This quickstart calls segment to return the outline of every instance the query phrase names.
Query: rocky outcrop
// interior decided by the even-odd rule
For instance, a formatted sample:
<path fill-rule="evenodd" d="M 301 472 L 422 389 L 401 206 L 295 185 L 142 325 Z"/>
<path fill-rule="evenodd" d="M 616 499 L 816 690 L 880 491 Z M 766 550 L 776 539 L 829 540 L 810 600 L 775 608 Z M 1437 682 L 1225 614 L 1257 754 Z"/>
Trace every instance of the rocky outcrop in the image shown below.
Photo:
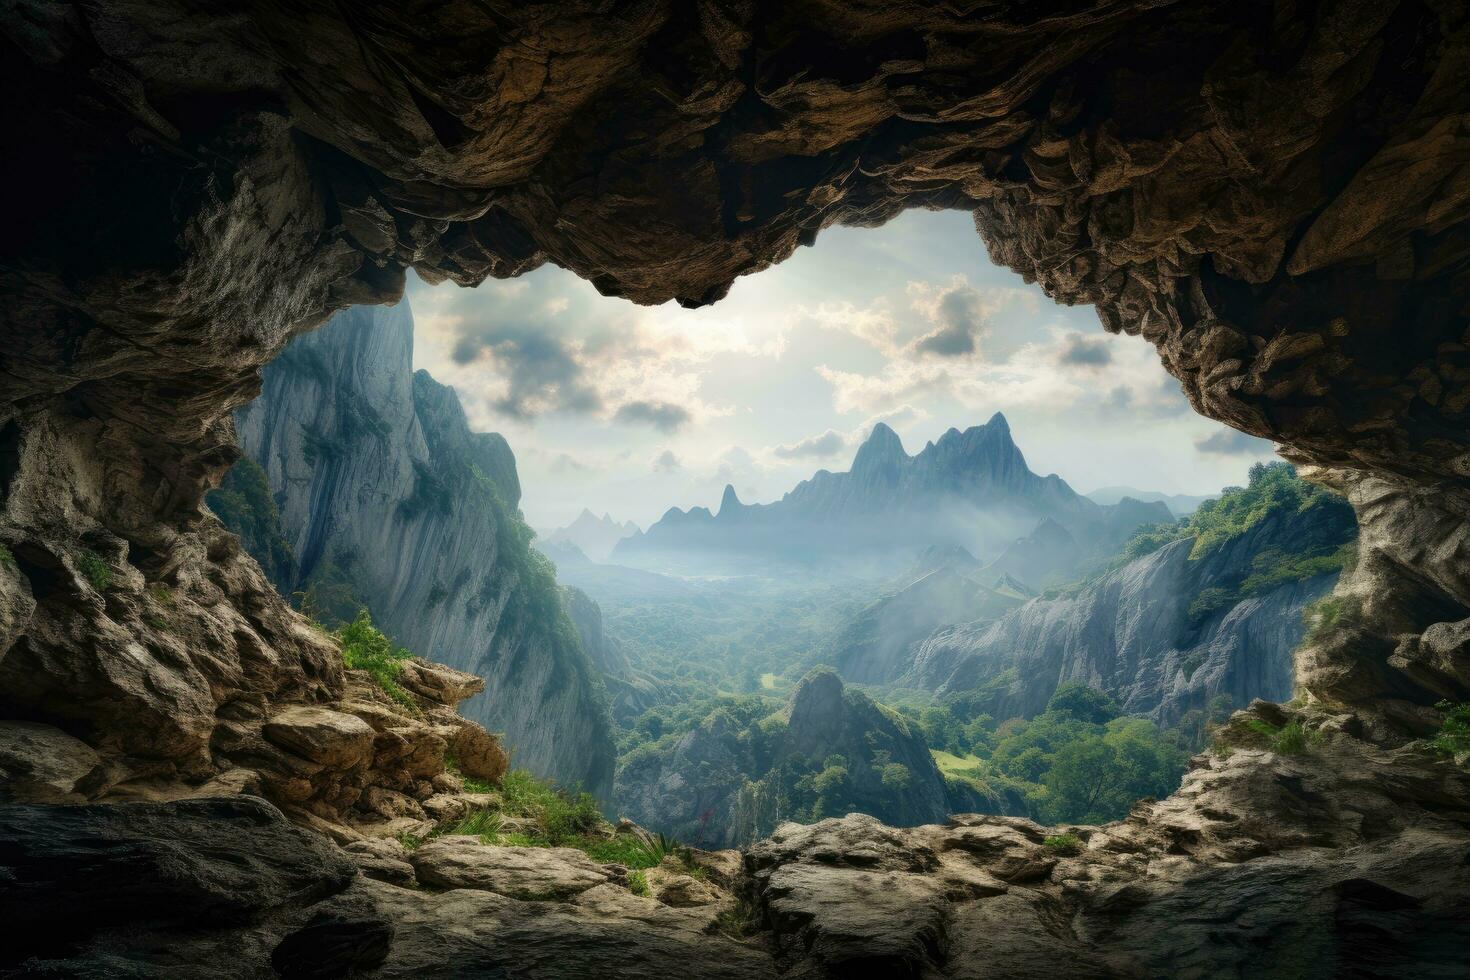
<path fill-rule="evenodd" d="M 1176 542 L 1105 575 L 1071 595 L 1034 599 L 1003 616 L 941 629 L 904 651 L 910 663 L 898 682 L 941 692 L 980 691 L 986 693 L 986 710 L 1000 719 L 1041 713 L 1059 684 L 1076 681 L 1110 693 L 1130 713 L 1147 714 L 1164 725 L 1176 722 L 1187 710 L 1205 708 L 1221 694 L 1237 706 L 1258 697 L 1286 700 L 1293 694 L 1293 652 L 1307 631 L 1304 610 L 1333 589 L 1335 573 L 1289 583 L 1201 615 L 1191 610 L 1201 592 L 1229 573 L 1229 557 L 1214 565 L 1189 559 L 1193 538 Z M 1270 541 L 1271 528 L 1263 528 L 1261 541 Z"/>
<path fill-rule="evenodd" d="M 579 587 L 564 587 L 564 598 L 568 614 L 577 630 L 583 649 L 600 672 L 612 702 L 613 716 L 621 721 L 632 719 L 660 700 L 659 686 L 656 681 L 633 668 L 619 641 L 605 632 L 601 607 Z"/>
<path fill-rule="evenodd" d="M 862 814 L 782 827 L 743 854 L 690 851 L 641 872 L 648 896 L 637 895 L 627 867 L 592 863 L 578 851 L 500 846 L 465 836 L 445 836 L 371 863 L 357 842 L 342 852 L 250 797 L 130 805 L 16 806 L 0 811 L 0 910 L 18 927 L 0 955 L 0 967 L 27 975 L 184 975 L 206 961 L 215 975 L 440 977 L 485 975 L 739 978 L 1016 977 L 1255 976 L 1282 970 L 1313 980 L 1360 973 L 1430 977 L 1457 973 L 1470 935 L 1470 775 L 1417 749 L 1378 749 L 1349 734 L 1352 717 L 1289 713 L 1260 702 L 1234 719 L 1217 751 L 1196 758 L 1180 792 L 1166 802 L 1141 801 L 1125 820 L 1098 827 L 1044 827 L 1020 818 L 966 815 L 912 828 L 892 828 Z M 1265 748 L 1257 731 L 1304 724 L 1308 737 L 1288 755 Z M 389 862 L 409 869 L 396 885 L 377 876 Z M 647 835 L 627 824 L 608 834 Z"/>
<path fill-rule="evenodd" d="M 617 791 L 618 809 L 638 822 L 702 846 L 727 847 L 749 844 L 788 819 L 812 819 L 812 813 L 863 811 L 892 823 L 912 825 L 940 819 L 956 805 L 975 802 L 967 788 L 948 786 L 922 739 L 907 723 L 860 692 L 846 689 L 835 673 L 819 670 L 801 681 L 784 711 L 749 730 L 741 730 L 726 712 L 716 710 L 674 744 L 659 751 L 636 753 L 619 768 Z"/>
<path fill-rule="evenodd" d="M 1082 543 L 1078 555 L 1115 548 L 1139 523 L 1170 519 L 1166 507 L 1139 512 L 1136 500 L 1104 508 L 1077 494 L 1056 474 L 1042 477 L 1030 471 L 1003 415 L 998 413 L 986 424 L 961 432 L 954 428 L 910 458 L 896 433 L 884 423 L 877 424 L 857 452 L 848 473 L 820 471 L 772 504 L 744 505 L 728 486 L 718 511 L 672 509 L 646 531 L 620 540 L 613 552 L 617 561 L 663 563 L 674 567 L 766 563 L 851 566 L 854 561 L 878 562 L 880 569 L 931 546 L 960 546 L 990 557 L 1039 520 L 1067 526 Z"/>
<path fill-rule="evenodd" d="M 610 797 L 613 763 L 612 734 L 601 680 L 568 625 L 556 585 L 537 565 L 518 509 L 520 490 L 513 452 L 500 435 L 470 431 L 455 393 L 412 367 L 413 319 L 406 301 L 393 308 L 356 308 L 340 314 L 322 330 L 298 339 L 265 371 L 263 394 L 237 415 L 240 445 L 267 476 L 282 529 L 296 558 L 296 577 L 282 592 L 304 591 L 316 615 L 350 620 L 361 603 L 384 631 L 414 652 L 485 678 L 485 692 L 466 703 L 465 715 L 501 732 L 518 765 L 569 786 L 580 785 L 604 799 Z"/>

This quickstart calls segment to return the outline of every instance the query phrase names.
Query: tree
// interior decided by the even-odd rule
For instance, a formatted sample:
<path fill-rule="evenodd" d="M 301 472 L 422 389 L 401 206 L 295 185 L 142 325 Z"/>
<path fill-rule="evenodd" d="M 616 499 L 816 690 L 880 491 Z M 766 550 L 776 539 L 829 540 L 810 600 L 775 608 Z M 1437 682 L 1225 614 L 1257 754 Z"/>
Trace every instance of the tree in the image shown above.
<path fill-rule="evenodd" d="M 912 776 L 909 768 L 901 763 L 892 762 L 885 765 L 881 768 L 881 782 L 885 788 L 895 792 L 901 792 L 907 789 L 912 783 Z"/>
<path fill-rule="evenodd" d="M 1119 716 L 1122 710 L 1109 695 L 1078 682 L 1069 682 L 1058 687 L 1048 703 L 1047 712 L 1066 713 L 1075 719 L 1092 724 L 1103 724 Z"/>

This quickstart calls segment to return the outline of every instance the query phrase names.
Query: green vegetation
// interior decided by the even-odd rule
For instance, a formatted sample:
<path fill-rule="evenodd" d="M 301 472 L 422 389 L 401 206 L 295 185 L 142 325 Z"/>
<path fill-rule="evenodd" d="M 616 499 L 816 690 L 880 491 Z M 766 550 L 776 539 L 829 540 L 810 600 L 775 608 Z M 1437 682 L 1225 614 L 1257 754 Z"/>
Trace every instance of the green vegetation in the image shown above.
<path fill-rule="evenodd" d="M 367 610 L 362 608 L 353 620 L 337 629 L 332 635 L 341 647 L 344 663 L 350 669 L 363 670 L 369 673 L 377 685 L 402 706 L 412 711 L 417 710 L 414 700 L 396 681 L 403 668 L 403 662 L 413 656 L 408 650 L 394 646 L 387 636 L 375 627 Z"/>
<path fill-rule="evenodd" d="M 1219 729 L 1214 739 L 1214 749 L 1218 754 L 1228 755 L 1236 748 L 1249 748 L 1269 750 L 1279 755 L 1302 755 L 1321 740 L 1320 732 L 1306 728 L 1297 718 L 1279 726 L 1255 717 L 1233 718 L 1227 725 Z"/>
<path fill-rule="evenodd" d="M 78 567 L 93 589 L 99 592 L 103 592 L 110 588 L 114 580 L 113 572 L 101 557 L 92 552 L 88 551 L 83 553 L 78 562 Z"/>
<path fill-rule="evenodd" d="M 271 494 L 265 470 L 248 458 L 242 457 L 230 468 L 220 486 L 206 495 L 208 506 L 228 528 L 238 535 L 245 550 L 257 560 L 280 592 L 287 595 L 294 588 L 297 571 L 295 557 L 282 529 L 278 508 Z"/>
<path fill-rule="evenodd" d="M 1043 840 L 1043 846 L 1059 856 L 1074 856 L 1082 852 L 1082 841 L 1076 836 L 1069 833 L 1064 834 L 1048 836 Z"/>
<path fill-rule="evenodd" d="M 12 553 L 8 547 L 0 542 L 0 565 L 14 570 L 18 566 Z"/>
<path fill-rule="evenodd" d="M 1337 494 L 1301 479 L 1289 463 L 1275 462 L 1251 467 L 1248 487 L 1227 489 L 1219 498 L 1204 503 L 1194 514 L 1173 524 L 1145 526 L 1134 534 L 1104 571 L 1116 568 L 1178 540 L 1194 538 L 1189 557 L 1195 561 L 1220 553 L 1225 547 L 1274 520 L 1281 541 L 1274 538 L 1249 557 L 1249 564 L 1228 580 L 1204 588 L 1188 607 L 1191 620 L 1198 621 L 1249 596 L 1265 594 L 1285 584 L 1339 571 L 1355 560 L 1356 522 L 1350 506 Z"/>
<path fill-rule="evenodd" d="M 642 870 L 631 871 L 629 878 L 629 887 L 632 894 L 643 897 L 648 897 L 652 894 L 645 874 Z"/>
<path fill-rule="evenodd" d="M 1179 734 L 1161 731 L 1147 719 L 1123 715 L 1111 697 L 1075 682 L 1058 687 L 1044 712 L 1029 721 L 1015 718 L 997 727 L 988 715 L 966 717 L 966 709 L 973 703 L 958 699 L 947 708 L 900 708 L 913 714 L 929 745 L 942 751 L 942 767 L 947 777 L 966 782 L 985 797 L 1021 799 L 1034 817 L 1047 822 L 1102 822 L 1123 817 L 1138 798 L 1165 796 L 1178 785 L 1188 754 Z"/>
<path fill-rule="evenodd" d="M 1431 747 L 1437 752 L 1457 758 L 1470 753 L 1470 703 L 1454 704 L 1448 701 L 1442 701 L 1435 707 L 1445 715 L 1440 730 L 1430 741 Z"/>

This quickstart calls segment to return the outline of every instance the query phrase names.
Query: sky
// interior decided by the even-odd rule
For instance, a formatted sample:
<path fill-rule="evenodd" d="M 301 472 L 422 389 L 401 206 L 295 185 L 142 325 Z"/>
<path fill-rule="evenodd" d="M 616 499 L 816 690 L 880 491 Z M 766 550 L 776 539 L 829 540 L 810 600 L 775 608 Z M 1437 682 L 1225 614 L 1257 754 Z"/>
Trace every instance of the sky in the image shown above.
<path fill-rule="evenodd" d="M 878 420 L 889 423 L 912 455 L 949 428 L 982 424 L 999 410 L 1034 472 L 1059 474 L 1081 493 L 1116 484 L 1169 493 L 1207 494 L 1244 481 L 1250 464 L 1273 456 L 1273 445 L 1194 414 L 1146 340 L 1104 333 L 1092 307 L 1061 307 L 1015 274 L 991 263 L 967 213 L 909 211 L 879 229 L 831 228 L 780 266 L 737 280 L 727 298 L 707 308 L 645 307 L 603 296 L 570 272 L 548 265 L 512 281 L 488 281 L 473 290 L 410 279 L 409 298 L 415 317 L 415 365 L 456 389 L 474 430 L 501 432 L 516 454 L 523 490 L 522 510 L 533 527 L 545 531 L 569 522 L 584 508 L 646 526 L 672 507 L 716 506 L 728 482 L 746 503 L 772 501 L 818 469 L 847 470 L 856 447 Z"/>

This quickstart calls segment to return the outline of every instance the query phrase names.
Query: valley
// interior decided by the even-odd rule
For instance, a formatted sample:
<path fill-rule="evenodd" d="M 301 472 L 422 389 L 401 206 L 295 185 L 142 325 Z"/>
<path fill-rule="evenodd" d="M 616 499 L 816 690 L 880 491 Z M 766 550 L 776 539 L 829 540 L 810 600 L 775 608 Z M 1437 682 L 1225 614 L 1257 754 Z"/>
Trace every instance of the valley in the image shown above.
<path fill-rule="evenodd" d="M 658 832 L 705 847 L 746 846 L 786 821 L 811 822 L 857 810 L 899 827 L 932 822 L 951 812 L 996 813 L 1053 822 L 1119 819 L 1138 797 L 1167 795 L 1215 726 L 1255 698 L 1289 698 L 1292 652 L 1351 552 L 1356 529 L 1349 507 L 1279 463 L 1254 467 L 1244 487 L 1226 488 L 1177 521 L 1165 502 L 1121 495 L 1102 505 L 1075 493 L 1061 477 L 1032 474 L 1003 414 L 907 454 L 893 430 L 876 425 L 845 472 L 821 472 L 772 505 L 744 505 L 728 487 L 718 512 L 672 510 L 647 530 L 584 510 L 574 523 L 534 539 L 515 509 L 520 489 L 513 452 L 499 436 L 471 433 L 452 391 L 410 368 L 412 318 L 406 307 L 350 312 L 296 344 L 267 370 L 264 395 L 240 413 L 243 458 L 210 503 L 302 610 L 332 628 L 366 611 L 393 642 L 486 677 L 490 690 L 465 704 L 468 716 L 503 730 L 515 764 Z M 476 584 L 490 564 L 518 571 L 493 594 Z"/>

